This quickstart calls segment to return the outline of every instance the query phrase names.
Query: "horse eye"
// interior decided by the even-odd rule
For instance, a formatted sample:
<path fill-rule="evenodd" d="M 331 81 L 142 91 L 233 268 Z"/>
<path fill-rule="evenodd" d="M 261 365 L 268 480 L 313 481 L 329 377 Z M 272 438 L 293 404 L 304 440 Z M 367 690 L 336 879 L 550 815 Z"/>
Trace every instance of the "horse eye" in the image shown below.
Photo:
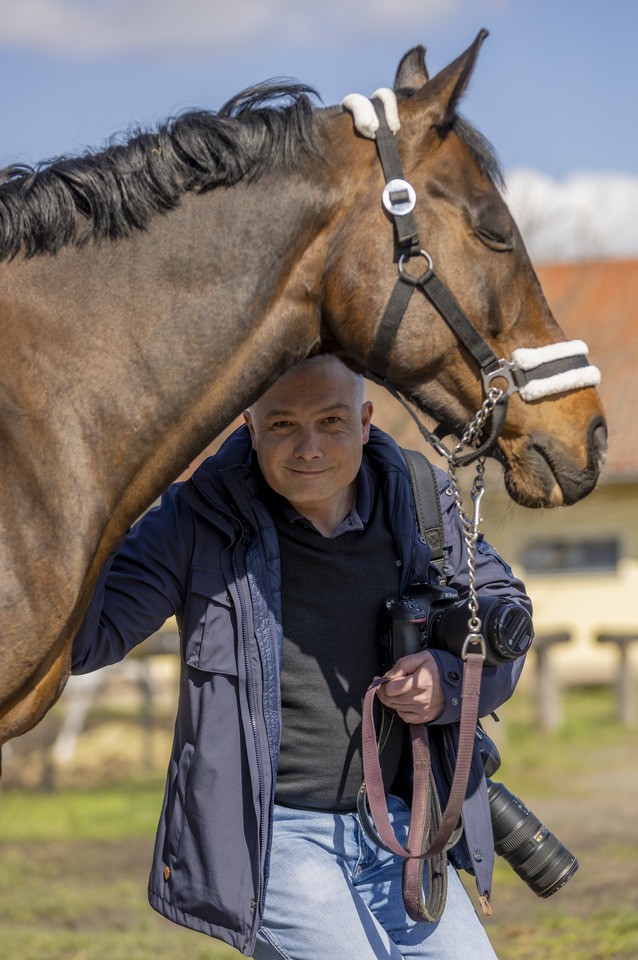
<path fill-rule="evenodd" d="M 495 251 L 500 252 L 507 252 L 513 250 L 513 243 L 511 238 L 507 238 L 484 228 L 477 228 L 475 232 L 480 241 L 486 246 Z"/>

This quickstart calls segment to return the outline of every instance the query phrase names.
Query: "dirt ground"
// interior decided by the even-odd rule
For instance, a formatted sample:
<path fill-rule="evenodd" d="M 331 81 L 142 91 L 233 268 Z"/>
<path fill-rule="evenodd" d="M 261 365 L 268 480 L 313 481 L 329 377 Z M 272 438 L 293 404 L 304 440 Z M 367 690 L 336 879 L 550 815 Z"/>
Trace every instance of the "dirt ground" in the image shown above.
<path fill-rule="evenodd" d="M 629 757 L 623 749 L 605 750 L 604 756 L 593 753 L 586 771 L 566 782 L 560 796 L 536 798 L 528 792 L 522 799 L 539 818 L 577 857 L 580 867 L 565 886 L 547 900 L 538 899 L 521 880 L 515 884 L 499 884 L 497 871 L 493 893 L 494 919 L 485 921 L 488 928 L 491 922 L 511 924 L 528 920 L 538 911 L 560 912 L 584 918 L 620 908 L 638 913 L 638 768 L 635 751 Z M 501 859 L 501 871 L 510 869 Z"/>

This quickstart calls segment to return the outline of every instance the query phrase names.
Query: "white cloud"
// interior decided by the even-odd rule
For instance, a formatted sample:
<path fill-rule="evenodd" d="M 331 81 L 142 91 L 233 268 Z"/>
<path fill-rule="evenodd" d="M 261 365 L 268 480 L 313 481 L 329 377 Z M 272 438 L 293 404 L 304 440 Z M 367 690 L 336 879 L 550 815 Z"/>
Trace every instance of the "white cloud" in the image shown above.
<path fill-rule="evenodd" d="M 575 173 L 564 179 L 558 180 L 528 169 L 518 169 L 508 173 L 506 199 L 532 257 L 535 261 L 586 259 L 601 257 L 629 257 L 638 255 L 638 177 L 611 173 L 605 174 Z"/>
<path fill-rule="evenodd" d="M 227 52 L 230 47 L 261 40 L 271 44 L 324 43 L 346 34 L 351 37 L 389 30 L 397 26 L 397 0 L 325 0 L 319 5 L 298 0 L 242 0 L 241 5 L 222 0 L 17 0 L 0 0 L 0 45 L 33 49 L 70 57 L 103 56 L 138 53 L 147 54 L 195 55 Z M 449 19 L 469 4 L 469 0 L 402 0 L 400 7 L 400 24 Z"/>

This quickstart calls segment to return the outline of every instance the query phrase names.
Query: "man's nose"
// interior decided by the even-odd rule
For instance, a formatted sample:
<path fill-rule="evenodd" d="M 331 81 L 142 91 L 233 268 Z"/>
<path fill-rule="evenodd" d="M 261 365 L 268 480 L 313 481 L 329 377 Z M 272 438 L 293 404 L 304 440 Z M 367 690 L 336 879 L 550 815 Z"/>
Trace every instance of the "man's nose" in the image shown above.
<path fill-rule="evenodd" d="M 307 460 L 312 460 L 322 456 L 322 452 L 316 431 L 310 429 L 302 431 L 295 446 L 295 456 L 300 459 Z"/>

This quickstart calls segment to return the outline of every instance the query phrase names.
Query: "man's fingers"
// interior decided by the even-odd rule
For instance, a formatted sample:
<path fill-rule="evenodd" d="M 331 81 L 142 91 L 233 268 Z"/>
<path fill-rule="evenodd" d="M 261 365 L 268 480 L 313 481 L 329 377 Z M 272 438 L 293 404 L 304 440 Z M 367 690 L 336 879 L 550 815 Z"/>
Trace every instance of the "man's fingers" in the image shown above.
<path fill-rule="evenodd" d="M 432 657 L 429 651 L 423 651 L 418 653 L 407 655 L 398 659 L 390 671 L 384 675 L 390 678 L 391 680 L 412 675 L 420 667 Z"/>

